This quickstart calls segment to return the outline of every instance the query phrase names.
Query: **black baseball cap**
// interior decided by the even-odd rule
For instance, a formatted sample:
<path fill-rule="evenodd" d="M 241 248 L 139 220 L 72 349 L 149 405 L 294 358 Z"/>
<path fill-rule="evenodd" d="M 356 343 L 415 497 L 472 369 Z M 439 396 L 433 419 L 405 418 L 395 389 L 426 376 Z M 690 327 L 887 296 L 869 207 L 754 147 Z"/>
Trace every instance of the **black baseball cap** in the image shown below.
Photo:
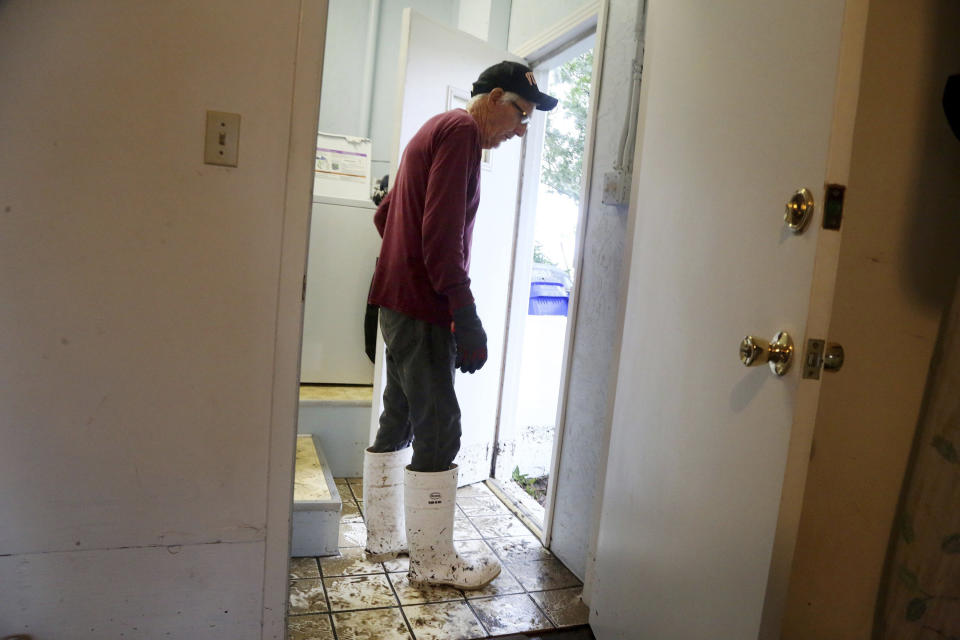
<path fill-rule="evenodd" d="M 503 61 L 484 70 L 473 84 L 471 96 L 489 92 L 498 87 L 506 91 L 512 92 L 531 102 L 535 103 L 538 110 L 548 111 L 554 108 L 558 102 L 556 98 L 541 92 L 538 88 L 531 69 L 523 64 L 509 61 Z"/>

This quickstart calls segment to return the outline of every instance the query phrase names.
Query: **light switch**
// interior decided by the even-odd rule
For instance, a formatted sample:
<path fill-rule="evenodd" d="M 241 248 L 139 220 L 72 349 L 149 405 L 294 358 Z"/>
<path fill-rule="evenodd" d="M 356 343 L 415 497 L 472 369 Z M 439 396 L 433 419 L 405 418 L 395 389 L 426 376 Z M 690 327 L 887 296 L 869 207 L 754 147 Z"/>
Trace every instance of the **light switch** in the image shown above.
<path fill-rule="evenodd" d="M 204 163 L 211 164 L 236 167 L 238 163 L 239 141 L 240 122 L 241 118 L 239 114 L 215 111 L 207 111 L 204 156 Z"/>

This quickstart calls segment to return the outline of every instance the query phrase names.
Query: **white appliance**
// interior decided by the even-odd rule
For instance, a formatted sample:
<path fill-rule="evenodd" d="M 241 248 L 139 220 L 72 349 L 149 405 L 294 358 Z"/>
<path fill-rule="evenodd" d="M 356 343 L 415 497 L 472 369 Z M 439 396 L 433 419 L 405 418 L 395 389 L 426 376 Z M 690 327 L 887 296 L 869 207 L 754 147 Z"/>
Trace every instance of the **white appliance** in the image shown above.
<path fill-rule="evenodd" d="M 316 174 L 310 234 L 304 316 L 301 383 L 372 384 L 373 366 L 365 354 L 363 324 L 369 286 L 380 245 L 380 238 L 373 224 L 374 205 L 370 199 L 370 140 L 320 132 L 318 136 Z"/>

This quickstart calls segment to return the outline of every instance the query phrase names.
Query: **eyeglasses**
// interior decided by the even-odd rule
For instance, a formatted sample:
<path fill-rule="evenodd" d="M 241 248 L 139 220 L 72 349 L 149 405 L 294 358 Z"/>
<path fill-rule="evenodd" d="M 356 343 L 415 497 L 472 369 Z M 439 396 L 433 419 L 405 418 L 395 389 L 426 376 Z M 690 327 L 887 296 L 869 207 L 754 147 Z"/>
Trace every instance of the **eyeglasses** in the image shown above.
<path fill-rule="evenodd" d="M 514 102 L 508 102 L 516 109 L 520 116 L 520 124 L 525 126 L 529 124 L 530 120 L 530 117 L 527 111 L 524 110 L 520 107 Z"/>

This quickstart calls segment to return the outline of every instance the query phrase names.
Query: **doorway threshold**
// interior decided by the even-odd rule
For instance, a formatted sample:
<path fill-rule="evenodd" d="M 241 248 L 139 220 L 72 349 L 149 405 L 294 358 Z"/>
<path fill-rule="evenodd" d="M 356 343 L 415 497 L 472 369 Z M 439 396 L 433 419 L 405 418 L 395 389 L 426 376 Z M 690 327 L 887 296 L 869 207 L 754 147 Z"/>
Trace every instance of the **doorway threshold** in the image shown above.
<path fill-rule="evenodd" d="M 494 495 L 535 535 L 542 541 L 544 537 L 543 526 L 545 510 L 540 504 L 513 481 L 501 481 L 495 478 L 489 478 L 484 482 Z"/>

